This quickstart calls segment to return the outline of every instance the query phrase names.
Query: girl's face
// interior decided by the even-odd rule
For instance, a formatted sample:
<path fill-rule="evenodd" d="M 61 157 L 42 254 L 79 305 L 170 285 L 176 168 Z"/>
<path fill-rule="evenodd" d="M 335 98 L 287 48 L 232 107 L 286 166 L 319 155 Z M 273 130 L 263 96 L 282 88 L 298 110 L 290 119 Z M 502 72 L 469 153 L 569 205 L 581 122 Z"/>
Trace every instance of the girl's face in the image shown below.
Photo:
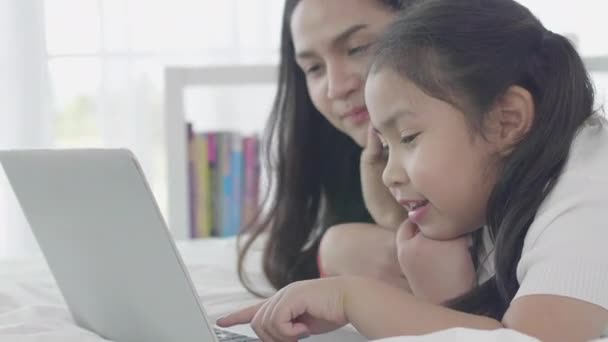
<path fill-rule="evenodd" d="M 294 10 L 291 21 L 291 29 L 297 63 L 305 74 L 307 86 L 312 102 L 319 111 L 332 125 L 352 138 L 359 146 L 364 146 L 366 141 L 366 132 L 369 122 L 369 115 L 364 100 L 364 83 L 368 68 L 370 46 L 393 19 L 396 14 L 377 0 L 301 0 Z"/>
<path fill-rule="evenodd" d="M 388 153 L 388 162 L 383 174 L 383 181 L 398 202 L 408 210 L 410 220 L 417 224 L 422 234 L 430 238 L 439 240 L 452 239 L 470 232 L 485 224 L 485 213 L 489 195 L 496 181 L 497 167 L 493 160 L 499 148 L 473 131 L 466 120 L 465 114 L 447 102 L 428 96 L 414 84 L 389 68 L 382 68 L 376 73 L 370 74 L 365 87 L 365 98 L 369 109 L 371 121 Z"/>

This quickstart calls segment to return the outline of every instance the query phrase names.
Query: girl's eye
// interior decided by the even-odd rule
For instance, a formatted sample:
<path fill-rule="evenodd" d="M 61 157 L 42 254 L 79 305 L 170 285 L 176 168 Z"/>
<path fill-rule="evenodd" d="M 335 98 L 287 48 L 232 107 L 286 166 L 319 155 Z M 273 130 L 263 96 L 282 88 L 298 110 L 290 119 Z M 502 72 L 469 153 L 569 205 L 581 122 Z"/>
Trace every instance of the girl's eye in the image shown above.
<path fill-rule="evenodd" d="M 367 51 L 371 44 L 367 44 L 359 46 L 349 49 L 348 50 L 348 55 L 351 56 Z"/>
<path fill-rule="evenodd" d="M 404 136 L 401 139 L 401 143 L 407 145 L 413 143 L 420 133 L 420 132 L 410 135 Z"/>

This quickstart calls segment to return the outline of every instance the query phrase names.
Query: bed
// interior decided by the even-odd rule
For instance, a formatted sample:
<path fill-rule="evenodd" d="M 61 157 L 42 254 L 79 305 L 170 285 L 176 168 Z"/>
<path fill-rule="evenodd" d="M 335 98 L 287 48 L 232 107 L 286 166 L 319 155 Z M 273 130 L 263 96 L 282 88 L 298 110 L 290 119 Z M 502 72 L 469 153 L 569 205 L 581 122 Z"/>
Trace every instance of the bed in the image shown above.
<path fill-rule="evenodd" d="M 33 341 L 92 342 L 107 341 L 94 334 L 84 330 L 75 325 L 44 259 L 40 254 L 26 260 L 1 260 L 0 265 L 0 341 Z M 258 300 L 241 286 L 236 275 L 236 256 L 235 239 L 207 239 L 178 242 L 178 247 L 195 285 L 209 315 L 213 319 L 234 309 Z M 258 277 L 258 283 L 263 287 L 265 283 L 259 272 L 251 271 L 252 280 Z"/>
<path fill-rule="evenodd" d="M 95 334 L 80 328 L 74 323 L 44 259 L 40 254 L 27 259 L 0 261 L 0 342 L 95 342 L 108 341 Z M 259 301 L 255 297 L 247 292 L 239 282 L 236 273 L 236 242 L 234 238 L 226 239 L 210 239 L 178 242 L 178 247 L 189 270 L 193 281 L 208 313 L 212 320 L 232 310 Z M 493 332 L 484 332 L 465 329 L 452 329 L 420 337 L 389 339 L 385 341 L 452 341 L 456 340 L 479 341 L 534 341 L 532 339 L 508 330 L 501 330 Z M 253 252 L 247 263 L 248 272 L 253 282 L 261 289 L 270 289 L 262 276 L 259 260 L 261 250 L 259 245 L 254 247 Z"/>

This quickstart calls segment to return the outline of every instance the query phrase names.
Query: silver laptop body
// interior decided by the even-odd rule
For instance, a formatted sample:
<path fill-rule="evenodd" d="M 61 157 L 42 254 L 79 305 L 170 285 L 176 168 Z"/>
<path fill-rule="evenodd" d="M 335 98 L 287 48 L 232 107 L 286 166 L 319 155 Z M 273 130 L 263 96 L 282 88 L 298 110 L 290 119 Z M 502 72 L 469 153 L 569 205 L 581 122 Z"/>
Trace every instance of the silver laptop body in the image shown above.
<path fill-rule="evenodd" d="M 218 341 L 213 325 L 208 318 L 138 163 L 128 150 L 100 150 L 37 150 L 0 152 L 0 161 L 51 270 L 75 320 L 82 327 L 95 332 L 104 338 L 119 342 L 205 342 Z M 239 341 L 252 340 L 223 331 L 218 333 L 222 340 Z"/>

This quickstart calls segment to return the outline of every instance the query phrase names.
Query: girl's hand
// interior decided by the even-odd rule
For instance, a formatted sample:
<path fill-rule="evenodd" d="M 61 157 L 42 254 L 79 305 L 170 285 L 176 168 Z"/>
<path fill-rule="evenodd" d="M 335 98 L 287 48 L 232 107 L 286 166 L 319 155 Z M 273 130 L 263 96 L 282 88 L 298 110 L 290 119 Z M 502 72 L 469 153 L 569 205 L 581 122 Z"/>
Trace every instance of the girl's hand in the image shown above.
<path fill-rule="evenodd" d="M 380 140 L 370 124 L 368 129 L 367 142 L 360 159 L 361 177 L 363 195 L 366 206 L 372 217 L 378 225 L 392 230 L 396 230 L 400 223 L 407 218 L 407 211 L 400 205 L 396 201 L 386 186 L 382 183 L 382 174 L 387 162 Z"/>
<path fill-rule="evenodd" d="M 397 232 L 396 239 L 398 258 L 402 271 L 408 280 L 412 293 L 416 296 L 437 304 L 443 303 L 467 292 L 476 284 L 476 275 L 471 255 L 469 249 L 470 237 L 466 236 L 446 241 L 431 240 L 422 235 L 415 224 L 407 220 L 402 223 Z"/>
<path fill-rule="evenodd" d="M 219 319 L 216 324 L 221 327 L 227 327 L 239 324 L 250 323 L 255 332 L 262 341 L 296 341 L 307 336 L 329 332 L 348 324 L 344 310 L 344 289 L 346 285 L 342 277 L 329 278 L 296 282 L 287 286 L 270 298 L 256 305 L 241 310 Z"/>

